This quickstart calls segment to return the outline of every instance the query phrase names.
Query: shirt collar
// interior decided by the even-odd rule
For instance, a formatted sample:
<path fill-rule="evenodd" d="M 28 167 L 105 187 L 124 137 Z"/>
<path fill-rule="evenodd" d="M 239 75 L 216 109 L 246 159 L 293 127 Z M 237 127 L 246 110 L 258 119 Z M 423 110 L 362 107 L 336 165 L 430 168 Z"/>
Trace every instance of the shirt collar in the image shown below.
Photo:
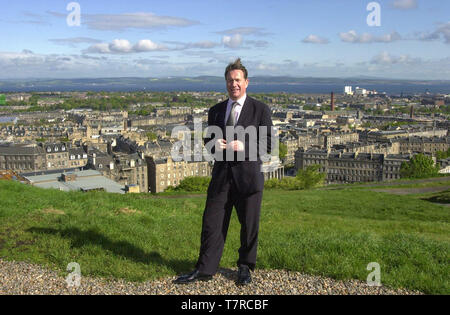
<path fill-rule="evenodd" d="M 246 100 L 247 95 L 245 93 L 241 98 L 236 101 L 239 105 L 243 106 Z M 230 105 L 234 103 L 235 101 L 234 102 L 231 98 L 228 100 L 228 104 L 230 104 Z"/>

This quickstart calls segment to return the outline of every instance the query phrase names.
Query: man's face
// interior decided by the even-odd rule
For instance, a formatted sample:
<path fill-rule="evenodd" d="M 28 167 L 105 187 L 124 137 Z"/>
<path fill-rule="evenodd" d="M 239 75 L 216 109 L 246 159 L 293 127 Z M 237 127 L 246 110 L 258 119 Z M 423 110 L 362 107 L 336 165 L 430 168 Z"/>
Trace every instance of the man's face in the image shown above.
<path fill-rule="evenodd" d="M 242 97 L 246 92 L 249 82 L 249 80 L 244 78 L 244 72 L 241 70 L 233 70 L 228 73 L 226 80 L 227 88 L 227 90 L 230 98 L 235 101 Z"/>

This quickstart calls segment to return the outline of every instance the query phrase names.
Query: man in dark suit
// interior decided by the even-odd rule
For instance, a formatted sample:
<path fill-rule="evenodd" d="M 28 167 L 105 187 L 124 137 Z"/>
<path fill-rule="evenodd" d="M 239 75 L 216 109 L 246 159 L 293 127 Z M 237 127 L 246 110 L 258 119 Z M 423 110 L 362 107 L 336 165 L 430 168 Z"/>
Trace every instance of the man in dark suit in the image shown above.
<path fill-rule="evenodd" d="M 251 275 L 250 270 L 254 270 L 256 262 L 260 213 L 264 183 L 264 178 L 261 169 L 261 154 L 270 153 L 271 145 L 270 139 L 272 123 L 270 110 L 268 106 L 248 96 L 246 92 L 249 83 L 247 70 L 241 63 L 239 58 L 233 63 L 229 64 L 225 73 L 226 82 L 229 99 L 212 107 L 209 111 L 208 118 L 208 128 L 215 128 L 214 138 L 204 139 L 216 159 L 212 173 L 212 179 L 209 187 L 203 219 L 200 254 L 194 271 L 173 281 L 179 284 L 188 283 L 200 280 L 210 280 L 217 271 L 223 251 L 233 206 L 235 207 L 241 227 L 240 236 L 241 246 L 239 250 L 238 269 L 238 284 L 247 284 L 251 282 Z"/>

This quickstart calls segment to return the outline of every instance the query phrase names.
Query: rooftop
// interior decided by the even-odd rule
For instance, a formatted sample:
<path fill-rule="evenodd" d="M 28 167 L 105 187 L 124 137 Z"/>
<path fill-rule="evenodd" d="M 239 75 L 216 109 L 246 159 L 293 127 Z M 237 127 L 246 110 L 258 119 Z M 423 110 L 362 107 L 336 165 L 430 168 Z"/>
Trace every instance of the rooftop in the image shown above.
<path fill-rule="evenodd" d="M 59 173 L 31 176 L 24 176 L 34 186 L 42 188 L 49 188 L 58 189 L 64 191 L 73 191 L 103 189 L 107 192 L 125 194 L 125 187 L 101 175 L 100 172 L 93 170 L 87 170 L 83 171 L 76 171 L 72 173 L 76 175 L 75 181 L 65 182 L 60 179 L 63 173 Z"/>

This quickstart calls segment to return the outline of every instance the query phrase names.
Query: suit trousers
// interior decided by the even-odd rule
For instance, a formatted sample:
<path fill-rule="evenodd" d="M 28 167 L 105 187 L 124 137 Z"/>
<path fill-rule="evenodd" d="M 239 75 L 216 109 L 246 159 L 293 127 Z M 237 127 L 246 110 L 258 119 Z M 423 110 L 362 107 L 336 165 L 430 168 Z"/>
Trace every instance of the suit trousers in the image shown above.
<path fill-rule="evenodd" d="M 245 264 L 253 271 L 256 264 L 260 213 L 262 198 L 262 191 L 254 193 L 250 195 L 243 195 L 237 190 L 231 173 L 231 169 L 227 167 L 227 179 L 220 191 L 212 193 L 208 191 L 208 195 L 202 223 L 201 244 L 199 258 L 196 267 L 201 273 L 209 275 L 214 275 L 217 271 L 224 248 L 233 206 L 236 208 L 239 221 L 241 225 L 240 238 L 239 258 L 236 265 Z"/>

